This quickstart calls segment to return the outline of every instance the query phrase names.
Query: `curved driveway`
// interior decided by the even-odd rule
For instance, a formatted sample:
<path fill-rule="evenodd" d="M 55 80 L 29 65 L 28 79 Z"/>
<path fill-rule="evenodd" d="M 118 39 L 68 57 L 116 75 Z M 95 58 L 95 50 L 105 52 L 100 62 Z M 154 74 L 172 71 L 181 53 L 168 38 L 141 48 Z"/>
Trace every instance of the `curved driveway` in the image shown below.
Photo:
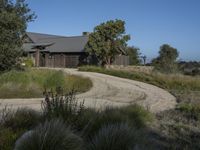
<path fill-rule="evenodd" d="M 85 106 L 87 107 L 91 107 L 99 109 L 104 108 L 108 106 L 123 106 L 136 103 L 141 105 L 153 112 L 157 113 L 158 112 L 169 109 L 174 108 L 176 104 L 176 98 L 168 92 L 162 89 L 152 85 L 132 80 L 120 78 L 98 73 L 84 72 L 80 72 L 75 69 L 61 69 L 66 73 L 88 77 L 93 81 L 93 87 L 88 92 L 77 95 L 77 97 L 81 102 L 84 98 Z M 0 100 L 0 103 L 2 103 L 1 107 L 5 105 L 11 105 L 14 107 L 22 107 L 26 106 L 30 107 L 34 109 L 41 109 L 41 101 L 44 99 L 39 98 L 37 99 L 8 99 Z"/>

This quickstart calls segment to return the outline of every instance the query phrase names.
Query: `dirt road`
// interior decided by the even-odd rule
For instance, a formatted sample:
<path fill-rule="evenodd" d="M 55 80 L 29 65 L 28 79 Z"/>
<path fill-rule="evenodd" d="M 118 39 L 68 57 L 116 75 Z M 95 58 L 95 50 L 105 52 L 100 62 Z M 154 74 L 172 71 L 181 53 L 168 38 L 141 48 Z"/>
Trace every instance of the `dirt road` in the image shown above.
<path fill-rule="evenodd" d="M 123 106 L 135 103 L 139 104 L 147 108 L 152 112 L 156 113 L 165 110 L 170 109 L 175 107 L 176 103 L 176 98 L 168 92 L 162 89 L 152 85 L 141 82 L 111 76 L 97 73 L 84 72 L 80 72 L 75 69 L 61 69 L 67 73 L 87 77 L 88 77 L 92 80 L 93 86 L 90 91 L 82 94 L 77 95 L 77 97 L 81 102 L 84 98 L 86 108 L 87 107 L 100 108 L 104 108 L 107 106 Z M 34 109 L 41 109 L 41 104 L 42 98 L 37 99 L 8 99 L 0 100 L 0 103 L 2 103 L 1 108 L 5 105 L 11 105 L 14 107 L 26 107 L 24 106 L 30 107 Z"/>

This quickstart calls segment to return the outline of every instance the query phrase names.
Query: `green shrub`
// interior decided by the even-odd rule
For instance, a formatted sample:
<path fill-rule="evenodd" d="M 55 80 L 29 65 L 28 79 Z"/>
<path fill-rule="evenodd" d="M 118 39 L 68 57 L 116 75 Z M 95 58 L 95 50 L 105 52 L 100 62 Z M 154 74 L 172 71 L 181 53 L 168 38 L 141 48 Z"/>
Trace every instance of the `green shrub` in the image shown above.
<path fill-rule="evenodd" d="M 120 113 L 123 114 L 128 117 L 128 120 L 129 124 L 137 128 L 142 128 L 146 127 L 147 124 L 153 121 L 154 117 L 153 114 L 152 114 L 146 110 L 141 106 L 137 105 L 130 105 L 126 107 L 122 107 L 120 110 Z"/>
<path fill-rule="evenodd" d="M 194 119 L 200 121 L 200 105 L 198 104 L 180 104 L 177 109 L 184 113 L 188 118 L 189 119 Z"/>
<path fill-rule="evenodd" d="M 16 139 L 22 134 L 29 129 L 35 126 L 39 122 L 40 118 L 40 114 L 37 112 L 33 110 L 26 108 L 22 108 L 17 110 L 13 110 L 7 107 L 4 107 L 6 108 L 0 110 L 0 149 L 5 150 L 13 150 Z"/>
<path fill-rule="evenodd" d="M 4 117 L 4 121 L 3 126 L 8 127 L 15 131 L 23 130 L 27 130 L 37 125 L 41 118 L 41 115 L 37 112 L 34 110 L 27 108 L 19 108 L 21 109 L 17 109 L 17 111 L 14 111 L 9 114 L 5 119 Z"/>
<path fill-rule="evenodd" d="M 50 120 L 52 121 L 47 121 L 43 124 L 41 124 L 33 130 L 26 132 L 22 137 L 17 140 L 16 145 L 14 150 L 80 150 L 82 145 L 82 139 L 78 136 L 73 133 L 69 128 L 67 128 L 63 122 L 59 120 Z"/>
<path fill-rule="evenodd" d="M 139 142 L 142 142 L 143 140 L 141 133 L 137 130 L 135 130 L 131 128 L 126 124 L 108 124 L 110 125 L 103 126 L 93 138 L 91 138 L 91 140 L 87 149 L 90 150 L 129 150 L 133 149 L 138 148 L 140 149 Z"/>
<path fill-rule="evenodd" d="M 44 88 L 47 89 L 45 88 L 49 89 L 58 87 L 62 87 L 63 89 L 65 82 L 65 76 L 63 72 L 61 71 L 58 71 L 54 72 L 50 74 L 45 78 L 44 83 Z"/>
<path fill-rule="evenodd" d="M 77 93 L 84 92 L 85 92 L 89 90 L 92 86 L 93 85 L 91 80 L 89 78 L 81 77 L 74 75 L 69 75 L 71 76 L 67 76 L 65 84 L 65 91 L 70 92 L 73 88 Z"/>
<path fill-rule="evenodd" d="M 26 65 L 24 66 L 29 68 L 34 66 L 34 64 L 33 59 L 29 58 L 23 58 L 23 59 L 22 63 Z"/>
<path fill-rule="evenodd" d="M 19 135 L 17 135 L 19 134 L 13 131 L 9 128 L 6 128 L 0 127 L 0 150 L 13 150 L 13 149 L 15 142 Z"/>

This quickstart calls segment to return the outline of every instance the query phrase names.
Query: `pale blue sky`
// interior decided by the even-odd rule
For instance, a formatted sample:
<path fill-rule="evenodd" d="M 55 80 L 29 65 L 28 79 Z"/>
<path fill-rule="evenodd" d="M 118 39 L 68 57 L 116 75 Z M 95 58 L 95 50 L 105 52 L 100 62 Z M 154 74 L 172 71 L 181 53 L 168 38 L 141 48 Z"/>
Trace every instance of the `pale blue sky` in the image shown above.
<path fill-rule="evenodd" d="M 200 0 L 27 0 L 32 10 L 34 10 L 38 16 L 35 22 L 29 24 L 28 31 L 69 36 L 77 35 L 81 35 L 83 31 L 87 31 L 91 32 L 96 25 L 111 19 L 121 19 L 126 21 L 126 32 L 132 36 L 129 45 L 133 45 L 139 47 L 142 53 L 146 55 L 149 59 L 157 56 L 159 48 L 162 44 L 169 44 L 179 50 L 180 54 L 180 59 L 189 60 L 196 60 L 200 61 Z"/>

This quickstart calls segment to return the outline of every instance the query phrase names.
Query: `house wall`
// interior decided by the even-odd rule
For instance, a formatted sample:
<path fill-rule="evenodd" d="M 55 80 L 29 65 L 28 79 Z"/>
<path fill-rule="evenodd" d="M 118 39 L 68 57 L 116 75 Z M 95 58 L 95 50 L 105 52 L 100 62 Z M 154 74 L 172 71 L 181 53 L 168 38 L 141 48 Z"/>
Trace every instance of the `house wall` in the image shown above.
<path fill-rule="evenodd" d="M 40 55 L 40 59 L 39 66 L 41 67 L 45 67 L 56 68 L 54 67 L 61 68 L 75 68 L 80 65 L 84 65 L 91 64 L 95 65 L 92 60 L 94 59 L 94 60 L 96 59 L 92 58 L 87 59 L 87 55 L 84 53 L 57 53 L 41 52 Z M 113 65 L 128 66 L 129 64 L 129 56 L 119 55 L 121 56 L 116 56 L 115 61 L 111 64 Z M 35 60 L 36 53 L 30 53 L 29 56 L 34 57 L 33 59 Z M 96 65 L 98 65 L 97 63 Z"/>
<path fill-rule="evenodd" d="M 45 56 L 45 67 L 51 67 L 68 68 L 74 68 L 81 64 L 81 56 L 84 54 L 80 53 L 60 53 L 54 54 L 46 53 Z"/>

